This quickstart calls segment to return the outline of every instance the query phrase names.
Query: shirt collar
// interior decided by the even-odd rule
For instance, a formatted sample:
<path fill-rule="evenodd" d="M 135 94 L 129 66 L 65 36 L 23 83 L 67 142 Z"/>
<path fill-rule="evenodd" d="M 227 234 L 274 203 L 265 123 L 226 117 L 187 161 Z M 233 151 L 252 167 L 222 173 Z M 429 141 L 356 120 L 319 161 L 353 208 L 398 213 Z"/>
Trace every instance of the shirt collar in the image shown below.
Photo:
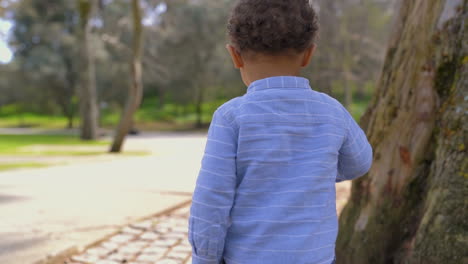
<path fill-rule="evenodd" d="M 308 79 L 302 77 L 288 76 L 276 76 L 258 80 L 250 84 L 247 91 L 251 92 L 269 89 L 282 89 L 280 88 L 289 89 L 311 89 Z"/>

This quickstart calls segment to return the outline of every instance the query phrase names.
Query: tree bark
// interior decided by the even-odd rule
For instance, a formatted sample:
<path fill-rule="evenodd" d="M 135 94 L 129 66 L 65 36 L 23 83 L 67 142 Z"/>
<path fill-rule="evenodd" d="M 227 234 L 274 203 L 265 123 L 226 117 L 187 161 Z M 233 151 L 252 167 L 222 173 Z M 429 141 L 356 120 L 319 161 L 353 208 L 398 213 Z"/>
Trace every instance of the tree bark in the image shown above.
<path fill-rule="evenodd" d="M 74 117 L 73 104 L 71 99 L 67 99 L 59 102 L 59 105 L 63 113 L 67 120 L 67 124 L 66 128 L 69 129 L 73 129 L 73 123 Z"/>
<path fill-rule="evenodd" d="M 163 88 L 161 88 L 159 89 L 158 98 L 158 109 L 161 110 L 164 108 L 165 102 L 165 92 Z"/>
<path fill-rule="evenodd" d="M 196 89 L 197 91 L 195 107 L 196 117 L 196 122 L 195 127 L 197 128 L 201 128 L 203 125 L 202 117 L 203 115 L 203 111 L 202 106 L 204 99 L 204 89 L 201 85 L 197 85 Z"/>
<path fill-rule="evenodd" d="M 342 38 L 344 39 L 343 46 L 343 50 L 344 50 L 342 66 L 343 74 L 343 85 L 344 101 L 344 105 L 351 113 L 351 106 L 353 102 L 353 97 L 352 90 L 350 85 L 351 75 L 352 77 L 351 69 L 353 61 L 353 57 L 351 53 L 351 44 L 347 38 Z M 347 30 L 348 23 L 347 22 L 345 17 L 340 27 L 341 33 L 344 36 L 348 35 Z"/>
<path fill-rule="evenodd" d="M 141 63 L 143 47 L 143 36 L 142 13 L 139 0 L 132 0 L 132 6 L 134 30 L 133 39 L 133 56 L 131 64 L 132 81 L 129 88 L 129 92 L 125 108 L 121 118 L 121 120 L 116 131 L 113 143 L 110 152 L 117 153 L 121 152 L 124 141 L 126 136 L 132 127 L 133 123 L 133 115 L 139 107 L 141 103 L 143 94 L 142 73 L 142 61 Z"/>
<path fill-rule="evenodd" d="M 367 176 L 353 182 L 351 197 L 340 218 L 340 232 L 337 243 L 337 264 L 414 263 L 434 264 L 445 263 L 468 263 L 468 216 L 468 159 L 466 153 L 466 137 L 468 130 L 468 0 L 414 0 L 402 1 L 399 16 L 390 43 L 382 75 L 373 102 L 360 123 L 366 131 L 375 153 L 373 166 Z"/>
<path fill-rule="evenodd" d="M 75 94 L 76 84 L 76 74 L 73 67 L 73 62 L 71 58 L 66 56 L 62 57 L 66 71 L 65 77 L 66 81 L 66 94 L 65 92 L 66 98 L 65 105 L 62 106 L 64 113 L 67 119 L 67 129 L 73 129 L 74 122 L 75 108 L 73 98 Z"/>
<path fill-rule="evenodd" d="M 344 105 L 347 110 L 351 112 L 352 111 L 351 107 L 353 102 L 353 98 L 352 89 L 350 85 L 349 86 L 350 82 L 348 78 L 348 73 L 349 73 L 346 69 L 346 67 L 344 67 L 344 78 L 343 82 L 344 100 Z"/>
<path fill-rule="evenodd" d="M 81 66 L 81 77 L 79 93 L 80 103 L 81 129 L 81 138 L 85 140 L 95 140 L 98 136 L 98 118 L 99 112 L 97 100 L 96 82 L 94 57 L 90 39 L 91 27 L 89 22 L 94 8 L 94 1 L 90 0 L 77 0 L 80 16 L 80 24 Z"/>

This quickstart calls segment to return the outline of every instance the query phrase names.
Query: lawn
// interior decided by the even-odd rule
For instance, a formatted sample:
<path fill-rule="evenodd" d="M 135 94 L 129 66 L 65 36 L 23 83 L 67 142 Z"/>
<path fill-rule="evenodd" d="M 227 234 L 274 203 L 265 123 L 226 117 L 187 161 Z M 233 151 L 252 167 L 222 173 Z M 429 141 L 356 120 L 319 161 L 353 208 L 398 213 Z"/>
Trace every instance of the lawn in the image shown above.
<path fill-rule="evenodd" d="M 82 141 L 75 136 L 67 135 L 0 135 L 0 155 L 28 154 L 22 151 L 22 149 L 28 146 L 39 145 L 48 145 L 57 146 L 61 145 L 70 146 L 98 146 L 109 145 L 109 141 Z"/>
<path fill-rule="evenodd" d="M 61 129 L 66 127 L 67 123 L 67 119 L 62 116 L 54 116 L 32 113 L 21 113 L 23 114 L 18 114 L 4 115 L 0 116 L 0 127 L 37 127 L 53 129 Z M 76 119 L 74 123 L 79 123 Z"/>
<path fill-rule="evenodd" d="M 91 157 L 101 157 L 106 159 L 110 158 L 107 148 L 110 144 L 108 140 L 86 141 L 81 141 L 78 137 L 71 135 L 0 135 L 0 171 L 5 171 L 26 168 L 40 168 L 54 165 L 65 164 L 76 161 L 80 159 L 85 159 Z M 118 156 L 142 156 L 150 154 L 145 151 L 127 151 Z"/>
<path fill-rule="evenodd" d="M 49 166 L 47 164 L 37 163 L 31 163 L 23 162 L 25 163 L 20 163 L 6 164 L 0 163 L 0 172 L 4 171 L 17 169 L 24 168 L 41 168 Z"/>
<path fill-rule="evenodd" d="M 135 115 L 136 126 L 141 129 L 155 131 L 180 131 L 193 130 L 197 117 L 194 104 L 185 106 L 173 104 L 166 104 L 160 108 L 156 107 L 157 103 L 157 98 L 145 98 L 140 108 Z M 0 127 L 29 127 L 51 129 L 64 129 L 67 125 L 67 119 L 62 116 L 54 116 L 35 113 L 27 113 L 15 114 L 2 111 L 0 107 Z M 108 109 L 101 112 L 101 118 L 100 123 L 103 128 L 114 129 L 119 121 L 120 115 L 120 110 L 114 109 Z M 202 119 L 204 123 L 208 124 L 211 120 L 212 114 L 218 107 L 224 103 L 224 100 L 213 101 L 202 105 L 203 112 Z M 350 109 L 353 116 L 357 121 L 362 116 L 369 102 L 369 97 L 364 100 L 353 102 Z M 79 123 L 79 119 L 75 118 L 74 122 L 75 128 Z"/>

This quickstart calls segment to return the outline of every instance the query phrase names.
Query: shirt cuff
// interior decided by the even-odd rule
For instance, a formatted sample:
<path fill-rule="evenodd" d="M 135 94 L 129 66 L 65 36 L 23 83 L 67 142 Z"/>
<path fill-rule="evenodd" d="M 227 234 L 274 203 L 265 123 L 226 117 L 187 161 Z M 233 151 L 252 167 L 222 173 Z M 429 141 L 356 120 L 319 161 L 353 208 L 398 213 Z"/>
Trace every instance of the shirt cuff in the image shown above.
<path fill-rule="evenodd" d="M 200 257 L 194 254 L 192 254 L 192 264 L 218 264 L 220 263 L 217 259 L 213 258 Z"/>

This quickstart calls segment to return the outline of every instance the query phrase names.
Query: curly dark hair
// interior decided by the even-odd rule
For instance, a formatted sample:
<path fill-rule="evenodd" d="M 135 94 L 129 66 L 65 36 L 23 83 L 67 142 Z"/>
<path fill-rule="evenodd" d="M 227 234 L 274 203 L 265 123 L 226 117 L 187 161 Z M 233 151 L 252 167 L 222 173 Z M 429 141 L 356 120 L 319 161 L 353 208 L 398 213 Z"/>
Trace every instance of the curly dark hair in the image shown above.
<path fill-rule="evenodd" d="M 232 44 L 241 54 L 244 52 L 253 52 L 271 55 L 278 55 L 290 51 L 302 52 L 312 45 L 317 37 L 319 28 L 317 14 L 310 4 L 308 0 L 239 0 L 233 10 L 228 23 L 228 33 Z"/>

